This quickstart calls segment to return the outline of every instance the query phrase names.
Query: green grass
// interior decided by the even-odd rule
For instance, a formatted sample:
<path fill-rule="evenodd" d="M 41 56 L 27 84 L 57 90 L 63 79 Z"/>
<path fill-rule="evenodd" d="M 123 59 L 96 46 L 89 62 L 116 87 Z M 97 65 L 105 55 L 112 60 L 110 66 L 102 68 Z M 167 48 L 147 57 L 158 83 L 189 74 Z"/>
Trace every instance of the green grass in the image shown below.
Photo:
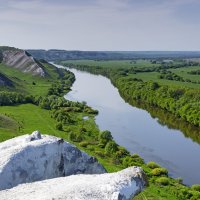
<path fill-rule="evenodd" d="M 148 60 L 115 60 L 101 61 L 103 60 L 98 61 L 94 60 L 66 60 L 68 61 L 63 61 L 63 63 L 71 63 L 79 65 L 97 66 L 105 67 L 118 68 L 123 68 L 140 67 L 147 67 L 156 66 L 160 66 L 160 64 L 153 64 Z"/>
<path fill-rule="evenodd" d="M 174 195 L 170 195 L 168 191 L 169 188 L 167 187 L 160 188 L 157 186 L 152 184 L 151 183 L 149 187 L 148 187 L 142 192 L 132 199 L 135 200 L 177 200 L 180 198 L 176 198 Z"/>
<path fill-rule="evenodd" d="M 10 88 L 8 89 L 12 91 L 16 91 L 20 92 L 37 96 L 42 96 L 46 95 L 49 88 L 52 84 L 56 80 L 59 78 L 59 74 L 56 72 L 54 67 L 51 67 L 51 65 L 45 64 L 44 63 L 44 68 L 45 70 L 48 74 L 48 76 L 44 77 L 34 76 L 28 73 L 24 73 L 15 68 L 9 67 L 3 64 L 0 64 L 0 72 L 6 75 L 9 79 L 13 81 L 15 86 L 14 88 Z M 0 90 L 5 90 L 5 88 L 3 86 Z M 35 84 L 35 85 L 33 84 L 34 82 Z"/>
<path fill-rule="evenodd" d="M 185 79 L 189 79 L 193 81 L 200 81 L 200 75 L 196 75 L 188 74 L 188 72 L 198 70 L 200 70 L 200 66 L 194 66 L 190 67 L 185 67 L 177 69 L 171 69 L 169 70 L 176 74 L 184 78 Z"/>
<path fill-rule="evenodd" d="M 47 134 L 56 135 L 59 137 L 63 137 L 65 134 L 64 132 L 56 130 L 55 127 L 55 120 L 51 118 L 50 114 L 48 110 L 41 109 L 40 107 L 30 104 L 21 104 L 23 105 L 13 106 L 1 106 L 0 109 L 1 116 L 6 114 L 6 117 L 16 125 L 14 129 L 9 123 L 5 126 L 0 126 L 0 141 L 4 141 L 4 140 L 12 138 L 12 137 L 31 133 L 35 130 L 40 130 L 43 134 Z"/>
<path fill-rule="evenodd" d="M 136 61 L 130 60 L 112 60 L 106 61 L 86 60 L 69 60 L 65 61 L 62 61 L 63 64 L 71 63 L 77 65 L 99 66 L 102 67 L 114 69 L 121 68 L 127 69 L 132 67 L 135 68 L 135 67 L 140 68 L 157 66 L 157 67 L 162 65 L 160 64 L 153 64 L 148 60 L 134 60 Z M 153 81 L 157 82 L 162 85 L 180 86 L 192 88 L 200 88 L 200 84 L 198 84 L 187 82 L 183 82 L 172 80 L 160 79 L 157 77 L 161 74 L 158 72 L 141 72 L 143 73 L 129 74 L 129 77 L 138 78 L 143 80 L 144 81 Z M 170 71 L 184 78 L 185 79 L 189 79 L 193 81 L 200 81 L 200 76 L 198 75 L 193 75 L 186 73 L 193 70 L 195 70 L 200 69 L 200 66 L 191 66 L 187 67 L 183 67 L 174 69 L 169 67 L 168 71 Z M 174 64 L 179 64 L 184 63 L 181 61 L 176 61 L 175 59 Z"/>
<path fill-rule="evenodd" d="M 144 73 L 129 74 L 128 77 L 136 78 L 141 79 L 144 81 L 152 81 L 157 82 L 162 85 L 179 86 L 193 88 L 200 88 L 200 84 L 196 84 L 188 82 L 183 82 L 172 80 L 160 79 L 159 77 L 160 73 L 158 72 L 142 72 Z M 178 75 L 182 76 L 183 75 L 179 74 L 182 72 L 180 72 L 182 68 L 178 69 L 176 69 L 179 73 L 175 72 Z M 196 75 L 191 75 L 187 74 L 190 76 L 187 76 L 189 79 L 193 80 L 195 80 L 191 78 L 191 76 L 195 76 Z M 197 80 L 199 80 L 200 82 L 200 78 L 199 76 Z M 187 77 L 185 76 L 183 76 L 184 78 L 186 78 Z M 172 71 L 171 68 L 170 71 Z"/>

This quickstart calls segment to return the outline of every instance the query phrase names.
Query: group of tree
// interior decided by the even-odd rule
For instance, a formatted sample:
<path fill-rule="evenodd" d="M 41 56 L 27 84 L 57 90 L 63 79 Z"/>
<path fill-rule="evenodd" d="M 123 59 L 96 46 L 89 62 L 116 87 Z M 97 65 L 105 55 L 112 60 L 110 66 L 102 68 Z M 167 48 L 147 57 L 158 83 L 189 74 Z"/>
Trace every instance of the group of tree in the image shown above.
<path fill-rule="evenodd" d="M 188 72 L 188 74 L 195 75 L 200 75 L 200 70 L 195 70 Z"/>

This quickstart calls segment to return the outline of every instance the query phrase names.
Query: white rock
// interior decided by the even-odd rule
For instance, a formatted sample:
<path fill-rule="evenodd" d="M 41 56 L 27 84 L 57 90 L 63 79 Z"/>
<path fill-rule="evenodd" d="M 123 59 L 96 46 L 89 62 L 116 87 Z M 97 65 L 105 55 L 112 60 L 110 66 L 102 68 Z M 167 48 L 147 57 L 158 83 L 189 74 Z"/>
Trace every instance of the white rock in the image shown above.
<path fill-rule="evenodd" d="M 26 135 L 14 138 L 6 141 L 0 144 L 0 190 L 11 188 L 21 183 L 25 183 L 66 176 L 74 174 L 98 174 L 106 172 L 102 165 L 99 164 L 95 158 L 88 155 L 69 143 L 66 142 L 62 139 L 53 136 L 41 135 L 38 131 L 34 131 L 32 135 Z"/>
<path fill-rule="evenodd" d="M 130 199 L 136 194 L 142 190 L 144 186 L 143 171 L 138 167 L 131 167 L 126 169 L 119 172 L 115 173 L 108 174 L 108 173 L 97 175 L 72 175 L 67 177 L 63 177 L 57 178 L 31 183 L 26 184 L 22 184 L 18 186 L 8 190 L 4 190 L 0 191 L 0 199 L 3 200 L 66 200 L 125 200 Z"/>
<path fill-rule="evenodd" d="M 9 50 L 3 51 L 3 63 L 11 67 L 17 68 L 23 72 L 27 73 L 31 73 L 33 75 L 37 75 L 43 77 L 45 76 L 45 72 L 44 70 L 38 63 L 34 58 L 25 51 L 17 49 L 13 50 Z"/>

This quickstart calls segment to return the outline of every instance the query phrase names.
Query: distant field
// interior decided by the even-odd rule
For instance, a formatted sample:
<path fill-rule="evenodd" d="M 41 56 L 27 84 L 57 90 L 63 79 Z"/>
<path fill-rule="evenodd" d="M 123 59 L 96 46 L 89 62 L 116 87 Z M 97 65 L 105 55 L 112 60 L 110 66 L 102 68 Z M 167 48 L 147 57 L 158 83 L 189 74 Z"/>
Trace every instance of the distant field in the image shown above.
<path fill-rule="evenodd" d="M 131 68 L 158 67 L 162 65 L 160 64 L 154 64 L 149 60 L 116 60 L 106 61 L 86 60 L 69 60 L 61 62 L 65 64 L 71 63 L 77 65 L 78 65 L 98 66 L 102 67 L 115 69 L 120 68 L 128 69 Z M 130 74 L 129 72 L 128 76 L 141 79 L 144 81 L 151 81 L 149 80 L 155 81 L 162 85 L 166 85 L 179 86 L 194 88 L 200 88 L 200 84 L 197 84 L 189 82 L 184 82 L 172 80 L 160 79 L 159 77 L 160 73 L 158 72 L 141 72 L 143 73 Z M 193 75 L 186 73 L 193 70 L 197 70 L 200 69 L 200 66 L 189 66 L 185 67 L 181 67 L 174 69 L 172 68 L 166 69 L 184 78 L 185 79 L 189 79 L 192 81 L 200 81 L 200 76 L 198 75 Z M 180 66 L 183 62 L 179 60 L 175 60 L 173 63 L 175 65 L 179 64 Z"/>
<path fill-rule="evenodd" d="M 182 76 L 182 77 L 187 79 L 187 78 L 191 80 L 200 81 L 200 75 L 196 75 L 188 74 L 188 72 L 198 70 L 200 70 L 200 66 L 193 66 L 189 67 L 185 67 L 177 69 L 170 69 L 170 71 L 173 71 L 171 72 L 178 74 L 176 75 Z"/>
<path fill-rule="evenodd" d="M 105 67 L 120 68 L 124 68 L 139 67 L 160 66 L 160 64 L 153 64 L 147 60 L 113 60 L 105 61 L 99 60 L 101 61 L 93 60 L 68 60 L 63 62 L 64 63 L 71 63 L 81 65 L 98 66 Z"/>
<path fill-rule="evenodd" d="M 194 88 L 200 88 L 200 84 L 189 83 L 187 82 L 183 82 L 172 80 L 160 79 L 159 76 L 160 73 L 156 72 L 143 72 L 145 73 L 129 74 L 129 77 L 141 79 L 144 81 L 153 81 L 157 82 L 162 85 L 165 85 L 180 86 Z M 182 77 L 182 74 L 179 70 L 179 73 L 174 72 Z M 200 82 L 200 77 L 196 77 L 197 78 L 195 80 L 199 80 Z M 192 76 L 193 78 L 193 75 L 192 75 L 188 76 L 188 77 Z M 190 79 L 194 80 L 194 79 L 190 78 Z"/>

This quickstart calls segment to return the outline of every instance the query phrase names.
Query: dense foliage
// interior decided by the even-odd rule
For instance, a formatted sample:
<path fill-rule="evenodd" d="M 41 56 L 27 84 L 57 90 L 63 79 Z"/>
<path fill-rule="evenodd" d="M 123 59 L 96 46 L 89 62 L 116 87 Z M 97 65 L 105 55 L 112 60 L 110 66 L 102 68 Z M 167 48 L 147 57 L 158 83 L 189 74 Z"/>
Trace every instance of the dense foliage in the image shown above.
<path fill-rule="evenodd" d="M 34 97 L 32 96 L 30 96 L 14 92 L 0 91 L 0 106 L 11 105 L 26 103 L 33 103 L 34 101 Z"/>
<path fill-rule="evenodd" d="M 200 70 L 195 70 L 188 72 L 188 74 L 196 75 L 200 75 Z"/>
<path fill-rule="evenodd" d="M 171 72 L 172 71 L 163 70 L 159 76 L 160 79 L 175 80 L 175 81 L 186 82 L 191 82 L 196 84 L 200 84 L 200 81 L 196 81 L 186 78 L 188 79 L 185 79 L 182 77 L 176 74 Z M 192 74 L 198 74 L 198 71 L 193 71 L 189 73 L 189 72 L 187 73 Z M 200 70 L 199 73 L 200 75 Z"/>

